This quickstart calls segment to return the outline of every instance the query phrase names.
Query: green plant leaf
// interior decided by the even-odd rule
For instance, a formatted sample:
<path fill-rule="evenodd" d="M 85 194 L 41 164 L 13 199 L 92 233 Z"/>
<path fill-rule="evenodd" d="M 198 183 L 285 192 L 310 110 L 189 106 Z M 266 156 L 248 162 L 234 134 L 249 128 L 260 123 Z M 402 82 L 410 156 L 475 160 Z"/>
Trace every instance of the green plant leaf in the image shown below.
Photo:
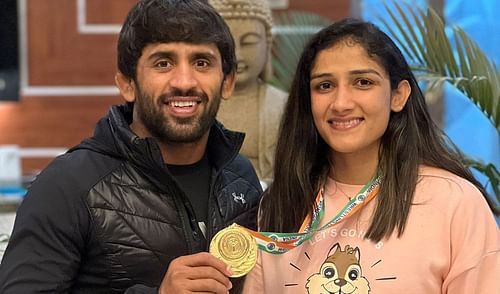
<path fill-rule="evenodd" d="M 494 64 L 471 38 L 459 27 L 452 28 L 455 41 L 453 44 L 446 35 L 444 23 L 438 14 L 431 7 L 425 12 L 406 3 L 392 2 L 396 9 L 387 11 L 394 25 L 390 25 L 388 21 L 381 19 L 389 33 L 402 48 L 404 52 L 412 52 L 407 57 L 413 68 L 419 68 L 416 72 L 417 78 L 424 80 L 432 77 L 429 81 L 433 87 L 442 85 L 443 81 L 449 82 L 472 101 L 487 117 L 500 134 L 500 73 Z M 413 16 L 411 21 L 407 15 Z M 386 9 L 390 8 L 386 4 Z"/>
<path fill-rule="evenodd" d="M 333 22 L 314 13 L 299 11 L 290 11 L 288 12 L 275 13 L 274 17 L 275 27 L 287 28 L 289 32 L 275 34 L 272 51 L 273 79 L 269 82 L 285 91 L 289 91 L 297 64 L 303 49 L 306 43 L 316 31 Z"/>

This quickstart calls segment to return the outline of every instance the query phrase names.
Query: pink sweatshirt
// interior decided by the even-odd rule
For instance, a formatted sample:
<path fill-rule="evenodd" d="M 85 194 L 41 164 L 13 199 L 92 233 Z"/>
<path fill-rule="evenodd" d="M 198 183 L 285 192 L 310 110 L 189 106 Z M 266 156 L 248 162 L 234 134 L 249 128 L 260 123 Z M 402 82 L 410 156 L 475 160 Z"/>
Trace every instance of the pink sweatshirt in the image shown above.
<path fill-rule="evenodd" d="M 500 293 L 500 234 L 495 220 L 482 195 L 470 182 L 443 170 L 425 167 L 421 169 L 414 200 L 404 234 L 399 239 L 396 233 L 389 238 L 377 243 L 364 239 L 376 201 L 372 201 L 349 219 L 317 233 L 302 245 L 282 255 L 275 255 L 260 251 L 257 263 L 253 270 L 247 275 L 244 292 L 249 294 L 266 293 L 274 294 L 295 293 L 320 294 L 353 294 L 378 293 L 431 294 L 446 293 L 451 294 Z M 362 186 L 342 184 L 329 179 L 326 185 L 325 214 L 322 224 L 331 219 L 348 201 L 348 196 L 354 196 Z"/>

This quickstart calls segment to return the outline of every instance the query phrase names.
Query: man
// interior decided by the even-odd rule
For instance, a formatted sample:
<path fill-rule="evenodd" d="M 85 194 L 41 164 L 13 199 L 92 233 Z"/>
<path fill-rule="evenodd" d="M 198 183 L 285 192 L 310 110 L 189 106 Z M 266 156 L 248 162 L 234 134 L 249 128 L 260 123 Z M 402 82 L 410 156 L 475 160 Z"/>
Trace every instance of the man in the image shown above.
<path fill-rule="evenodd" d="M 124 23 L 118 42 L 118 73 L 115 80 L 127 104 L 112 107 L 108 115 L 98 122 L 94 135 L 51 163 L 35 180 L 18 212 L 13 233 L 0 268 L 0 293 L 68 293 L 138 293 L 189 293 L 193 292 L 226 293 L 233 286 L 229 278 L 231 271 L 223 262 L 206 252 L 209 242 L 216 232 L 234 222 L 255 229 L 256 211 L 261 192 L 259 181 L 249 161 L 238 154 L 244 135 L 226 130 L 215 119 L 221 98 L 230 97 L 234 86 L 235 74 L 234 42 L 224 20 L 203 0 L 143 0 L 132 8 Z"/>

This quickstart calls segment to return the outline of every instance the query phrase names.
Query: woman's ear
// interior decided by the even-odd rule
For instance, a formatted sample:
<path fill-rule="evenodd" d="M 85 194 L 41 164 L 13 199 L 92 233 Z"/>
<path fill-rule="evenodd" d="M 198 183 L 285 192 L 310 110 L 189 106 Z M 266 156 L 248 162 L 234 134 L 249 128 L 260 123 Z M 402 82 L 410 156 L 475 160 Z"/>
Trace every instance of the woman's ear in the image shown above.
<path fill-rule="evenodd" d="M 411 87 L 408 81 L 406 80 L 402 80 L 396 89 L 392 91 L 391 106 L 391 110 L 395 112 L 399 112 L 403 109 L 407 102 L 409 98 L 411 91 Z"/>
<path fill-rule="evenodd" d="M 120 72 L 117 72 L 115 76 L 115 83 L 119 90 L 121 94 L 127 102 L 134 102 L 135 100 L 135 84 L 133 80 L 126 77 Z"/>
<path fill-rule="evenodd" d="M 225 76 L 223 83 L 222 90 L 222 98 L 226 100 L 228 100 L 231 96 L 234 90 L 236 79 L 236 74 L 233 70 L 233 72 Z"/>

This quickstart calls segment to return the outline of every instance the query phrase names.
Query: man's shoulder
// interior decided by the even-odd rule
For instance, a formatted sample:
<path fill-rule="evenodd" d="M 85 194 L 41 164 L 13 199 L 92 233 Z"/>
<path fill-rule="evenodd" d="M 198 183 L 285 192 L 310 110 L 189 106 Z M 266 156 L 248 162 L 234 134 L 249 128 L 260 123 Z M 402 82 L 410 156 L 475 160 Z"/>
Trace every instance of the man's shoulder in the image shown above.
<path fill-rule="evenodd" d="M 78 174 L 85 173 L 89 171 L 96 172 L 102 171 L 105 172 L 114 168 L 122 162 L 118 159 L 89 149 L 79 149 L 74 151 L 63 154 L 55 158 L 47 167 L 44 171 L 45 172 L 61 173 L 62 177 L 66 174 Z"/>
<path fill-rule="evenodd" d="M 90 150 L 83 149 L 63 154 L 54 159 L 47 167 L 38 174 L 32 184 L 32 188 L 44 190 L 56 190 L 61 192 L 68 191 L 73 191 L 76 195 L 78 191 L 87 190 L 91 187 L 103 177 L 118 167 L 122 163 L 119 160 Z"/>
<path fill-rule="evenodd" d="M 259 180 L 255 171 L 249 159 L 242 155 L 243 154 L 238 154 L 231 163 L 228 164 L 224 169 L 224 173 L 227 179 L 225 180 L 234 181 L 244 181 L 248 183 L 253 186 L 260 186 Z"/>
<path fill-rule="evenodd" d="M 238 153 L 234 159 L 226 166 L 226 169 L 237 171 L 244 171 L 253 170 L 253 167 L 251 162 L 247 157 L 240 153 Z"/>

